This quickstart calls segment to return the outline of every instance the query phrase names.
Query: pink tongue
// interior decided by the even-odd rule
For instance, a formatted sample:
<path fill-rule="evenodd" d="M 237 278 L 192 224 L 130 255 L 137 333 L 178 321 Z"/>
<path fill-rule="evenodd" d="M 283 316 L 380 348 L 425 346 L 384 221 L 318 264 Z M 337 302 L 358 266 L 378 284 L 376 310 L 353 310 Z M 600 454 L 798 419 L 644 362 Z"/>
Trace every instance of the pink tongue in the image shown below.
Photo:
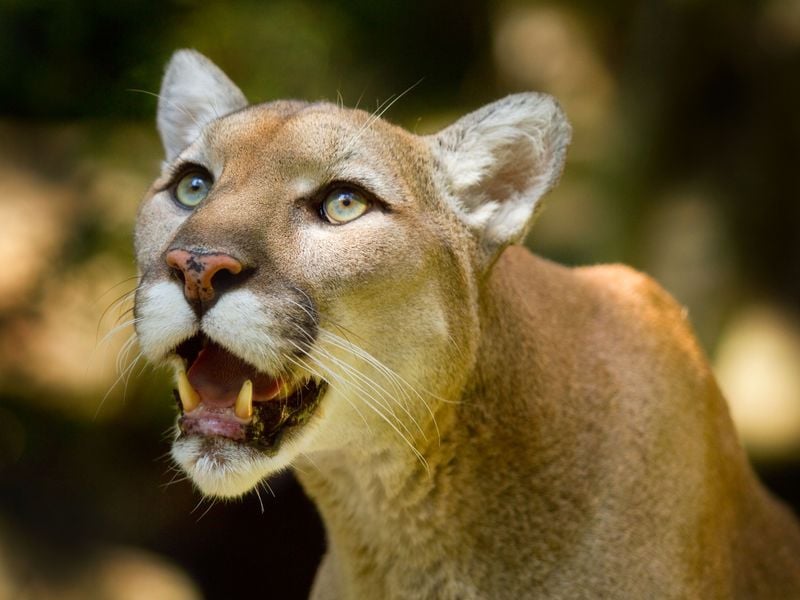
<path fill-rule="evenodd" d="M 280 388 L 280 381 L 260 373 L 253 367 L 215 343 L 209 343 L 198 355 L 187 374 L 192 387 L 198 392 L 202 403 L 209 407 L 222 408 L 234 406 L 236 399 L 244 381 L 248 379 L 252 381 L 254 390 L 253 399 L 257 401 L 269 400 L 277 396 Z"/>

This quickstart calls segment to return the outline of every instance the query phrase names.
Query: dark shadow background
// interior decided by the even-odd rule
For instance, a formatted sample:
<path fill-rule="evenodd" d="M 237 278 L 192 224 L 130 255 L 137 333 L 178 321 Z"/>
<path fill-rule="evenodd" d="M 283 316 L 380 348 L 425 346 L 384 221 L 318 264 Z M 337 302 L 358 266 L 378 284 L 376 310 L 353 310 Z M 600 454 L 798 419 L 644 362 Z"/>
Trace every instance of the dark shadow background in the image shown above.
<path fill-rule="evenodd" d="M 800 0 L 490 2 L 481 0 L 415 2 L 311 0 L 305 2 L 83 1 L 0 0 L 0 250 L 6 260 L 0 278 L 0 596 L 123 598 L 125 590 L 139 585 L 149 598 L 305 597 L 325 540 L 316 514 L 289 474 L 270 480 L 271 489 L 234 503 L 210 506 L 170 469 L 166 454 L 173 411 L 167 377 L 134 360 L 137 350 L 123 346 L 130 333 L 125 295 L 135 285 L 130 233 L 137 206 L 162 158 L 154 126 L 155 97 L 165 62 L 176 47 L 195 47 L 217 62 L 254 102 L 283 97 L 337 100 L 369 110 L 418 82 L 385 116 L 419 133 L 433 131 L 463 113 L 513 91 L 537 89 L 557 95 L 574 124 L 574 141 L 566 172 L 528 242 L 535 251 L 565 263 L 627 262 L 656 276 L 687 308 L 731 401 L 742 436 L 767 483 L 797 509 L 800 505 L 800 327 L 800 185 Z"/>

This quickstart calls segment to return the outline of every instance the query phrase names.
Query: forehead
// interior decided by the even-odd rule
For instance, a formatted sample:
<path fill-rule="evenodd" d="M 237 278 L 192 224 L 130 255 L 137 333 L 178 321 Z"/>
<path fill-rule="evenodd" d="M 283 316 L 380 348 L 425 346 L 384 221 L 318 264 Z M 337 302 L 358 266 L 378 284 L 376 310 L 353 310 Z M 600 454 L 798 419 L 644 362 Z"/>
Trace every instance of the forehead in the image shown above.
<path fill-rule="evenodd" d="M 403 178 L 402 157 L 412 155 L 413 136 L 400 129 L 362 111 L 346 109 L 327 103 L 277 102 L 252 106 L 213 122 L 204 132 L 204 143 L 200 145 L 210 161 L 224 167 L 226 171 L 272 178 L 307 178 L 314 181 L 339 179 L 362 183 L 378 193 L 396 188 Z"/>
<path fill-rule="evenodd" d="M 299 102 L 277 102 L 251 106 L 216 121 L 209 128 L 209 133 L 214 140 L 222 144 L 227 140 L 235 139 L 237 144 L 246 144 L 253 147 L 265 147 L 276 141 L 289 142 L 298 149 L 315 145 L 335 146 L 342 142 L 345 136 L 356 131 L 361 120 L 359 112 L 341 109 L 327 103 L 311 104 Z"/>

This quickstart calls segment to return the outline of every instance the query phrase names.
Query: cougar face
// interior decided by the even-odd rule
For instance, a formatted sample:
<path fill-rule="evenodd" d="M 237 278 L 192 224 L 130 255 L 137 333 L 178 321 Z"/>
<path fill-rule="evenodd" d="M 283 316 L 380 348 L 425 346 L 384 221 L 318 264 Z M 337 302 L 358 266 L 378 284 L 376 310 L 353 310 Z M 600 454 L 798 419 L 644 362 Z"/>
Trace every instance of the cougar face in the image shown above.
<path fill-rule="evenodd" d="M 409 180 L 406 166 L 386 154 L 389 143 L 395 153 L 421 153 L 411 137 L 383 123 L 370 123 L 369 115 L 325 104 L 273 103 L 244 109 L 210 123 L 195 142 L 170 161 L 141 208 L 136 236 L 137 256 L 143 276 L 136 300 L 137 331 L 142 348 L 151 361 L 170 364 L 175 371 L 180 415 L 173 456 L 205 493 L 227 495 L 248 491 L 263 475 L 288 465 L 294 456 L 313 447 L 344 444 L 359 438 L 348 430 L 368 428 L 374 420 L 389 424 L 410 441 L 423 425 L 428 408 L 417 390 L 441 390 L 450 377 L 432 365 L 457 361 L 450 348 L 462 335 L 441 307 L 465 303 L 466 288 L 458 282 L 437 279 L 437 263 L 448 262 L 453 273 L 461 269 L 449 253 L 436 250 L 448 220 L 419 206 L 426 180 Z M 403 339 L 405 357 L 391 352 Z"/>

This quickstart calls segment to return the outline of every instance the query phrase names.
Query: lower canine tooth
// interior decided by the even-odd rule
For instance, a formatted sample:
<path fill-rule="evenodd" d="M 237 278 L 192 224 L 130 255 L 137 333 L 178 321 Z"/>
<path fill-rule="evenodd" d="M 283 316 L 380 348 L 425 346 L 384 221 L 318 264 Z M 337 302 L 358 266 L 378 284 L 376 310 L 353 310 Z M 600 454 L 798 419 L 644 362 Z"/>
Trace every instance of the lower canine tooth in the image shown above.
<path fill-rule="evenodd" d="M 185 413 L 191 412 L 199 406 L 200 402 L 199 396 L 190 383 L 185 371 L 181 370 L 178 373 L 178 390 L 182 406 Z"/>
<path fill-rule="evenodd" d="M 252 381 L 248 379 L 244 382 L 236 400 L 235 411 L 236 416 L 242 419 L 249 419 L 252 415 L 252 409 L 253 387 Z"/>

